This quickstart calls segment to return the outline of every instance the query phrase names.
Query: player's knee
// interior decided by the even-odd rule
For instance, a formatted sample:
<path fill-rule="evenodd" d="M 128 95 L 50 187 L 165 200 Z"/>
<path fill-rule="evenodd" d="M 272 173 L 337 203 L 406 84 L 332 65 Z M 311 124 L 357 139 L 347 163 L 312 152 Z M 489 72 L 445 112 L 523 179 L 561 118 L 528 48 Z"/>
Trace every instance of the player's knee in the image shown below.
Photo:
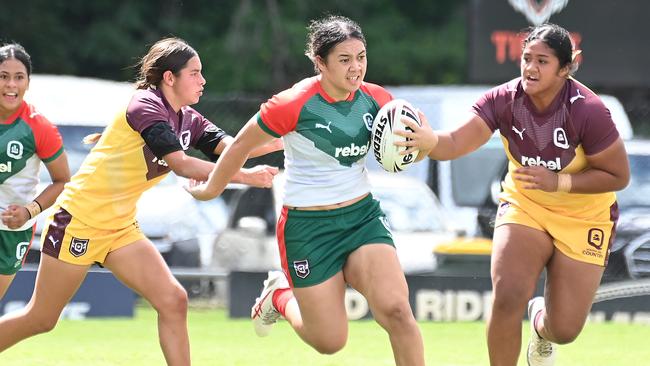
<path fill-rule="evenodd" d="M 175 286 L 166 292 L 162 297 L 160 301 L 155 305 L 156 309 L 159 313 L 174 314 L 183 314 L 187 313 L 188 305 L 188 297 L 187 293 L 184 288 L 180 286 Z"/>
<path fill-rule="evenodd" d="M 552 337 L 551 341 L 558 344 L 567 344 L 573 342 L 577 338 L 580 333 L 582 329 L 582 324 L 576 324 L 572 322 L 562 321 L 555 322 L 551 322 L 545 323 L 545 326 Z"/>
<path fill-rule="evenodd" d="M 378 322 L 389 331 L 392 329 L 416 326 L 416 323 L 408 300 L 404 299 L 405 300 L 395 300 L 381 306 L 376 315 Z"/>
<path fill-rule="evenodd" d="M 46 333 L 52 331 L 56 326 L 58 322 L 59 316 L 50 316 L 44 315 L 46 316 L 42 316 L 32 317 L 30 322 L 31 328 L 33 334 L 37 334 Z"/>
<path fill-rule="evenodd" d="M 326 339 L 322 339 L 310 345 L 318 352 L 325 355 L 331 355 L 343 349 L 347 341 L 346 337 L 329 337 Z"/>
<path fill-rule="evenodd" d="M 493 284 L 492 311 L 494 313 L 519 314 L 523 314 L 530 296 L 528 289 L 525 288 L 520 285 L 510 281 L 501 281 Z"/>

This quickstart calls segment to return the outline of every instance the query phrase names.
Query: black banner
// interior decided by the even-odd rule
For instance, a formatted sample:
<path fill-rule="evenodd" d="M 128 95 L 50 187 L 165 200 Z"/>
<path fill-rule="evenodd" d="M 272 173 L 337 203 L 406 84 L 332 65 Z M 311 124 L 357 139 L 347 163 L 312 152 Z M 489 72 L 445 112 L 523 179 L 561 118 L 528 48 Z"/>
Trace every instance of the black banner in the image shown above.
<path fill-rule="evenodd" d="M 647 45 L 648 39 L 648 27 L 645 19 L 650 12 L 650 0 L 618 0 L 604 1 L 582 0 L 473 0 L 470 6 L 468 27 L 469 45 L 469 79 L 473 83 L 501 84 L 519 75 L 519 63 L 522 35 L 520 31 L 532 25 L 540 24 L 545 21 L 557 24 L 567 29 L 571 34 L 577 49 L 582 49 L 581 64 L 575 78 L 591 86 L 606 87 L 650 87 L 650 75 L 647 71 L 647 65 L 650 60 L 650 49 Z"/>

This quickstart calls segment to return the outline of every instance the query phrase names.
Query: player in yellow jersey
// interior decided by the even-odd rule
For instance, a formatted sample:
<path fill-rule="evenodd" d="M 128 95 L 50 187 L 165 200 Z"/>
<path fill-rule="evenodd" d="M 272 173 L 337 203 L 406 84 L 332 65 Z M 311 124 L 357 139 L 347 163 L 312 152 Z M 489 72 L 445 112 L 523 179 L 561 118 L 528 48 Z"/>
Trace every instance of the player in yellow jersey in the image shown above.
<path fill-rule="evenodd" d="M 499 130 L 509 162 L 509 170 L 504 182 L 495 224 L 491 269 L 493 292 L 492 308 L 487 331 L 490 360 L 492 366 L 515 366 L 520 352 L 522 318 L 527 306 L 531 325 L 531 336 L 527 352 L 528 364 L 532 366 L 550 366 L 554 364 L 557 344 L 571 343 L 582 330 L 601 279 L 615 232 L 618 210 L 614 191 L 624 188 L 629 182 L 629 164 L 624 146 L 609 112 L 598 96 L 571 76 L 577 68 L 572 42 L 566 29 L 552 24 L 544 24 L 531 30 L 524 41 L 520 67 L 522 76 L 488 91 L 474 106 L 472 115 L 455 130 L 434 132 L 427 125 L 422 128 L 408 123 L 415 133 L 399 133 L 414 140 L 397 145 L 418 147 L 435 160 L 451 160 L 471 152 L 489 140 L 495 130 Z M 539 277 L 546 268 L 545 296 L 532 299 Z"/>
<path fill-rule="evenodd" d="M 135 218 L 137 202 L 142 193 L 160 181 L 171 171 L 181 176 L 205 181 L 215 164 L 188 156 L 185 152 L 190 146 L 199 149 L 215 160 L 233 139 L 189 106 L 198 102 L 205 84 L 200 58 L 194 49 L 178 38 L 167 38 L 155 43 L 142 60 L 137 90 L 128 105 L 105 130 L 77 173 L 73 177 L 57 200 L 51 217 L 47 220 L 42 236 L 42 254 L 34 294 L 24 310 L 0 318 L 0 352 L 26 337 L 51 330 L 55 325 L 63 308 L 77 290 L 91 264 L 98 263 L 112 271 L 117 278 L 148 300 L 157 311 L 160 343 L 168 365 L 190 365 L 190 351 L 186 320 L 188 299 L 185 290 L 173 276 L 157 249 L 140 231 Z M 238 171 L 232 181 L 269 188 L 278 168 L 259 166 Z M 254 156 L 281 149 L 281 142 L 276 140 L 252 152 Z"/>

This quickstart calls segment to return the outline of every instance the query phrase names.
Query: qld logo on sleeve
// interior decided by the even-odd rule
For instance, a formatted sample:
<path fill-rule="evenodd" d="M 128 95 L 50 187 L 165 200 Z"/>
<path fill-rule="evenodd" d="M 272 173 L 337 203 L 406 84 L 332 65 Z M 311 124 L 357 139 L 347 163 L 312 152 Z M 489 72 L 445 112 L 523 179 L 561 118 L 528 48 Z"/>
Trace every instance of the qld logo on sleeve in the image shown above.
<path fill-rule="evenodd" d="M 82 256 L 82 255 L 86 254 L 88 246 L 89 240 L 90 239 L 81 239 L 73 237 L 70 244 L 69 249 L 70 252 L 73 256 L 78 257 Z"/>
<path fill-rule="evenodd" d="M 179 142 L 183 150 L 187 150 L 189 148 L 191 139 L 191 132 L 189 131 L 184 131 L 180 134 L 179 138 Z"/>
<path fill-rule="evenodd" d="M 310 273 L 309 265 L 308 260 L 304 260 L 294 261 L 293 264 L 295 272 L 298 277 L 303 279 L 307 277 Z"/>

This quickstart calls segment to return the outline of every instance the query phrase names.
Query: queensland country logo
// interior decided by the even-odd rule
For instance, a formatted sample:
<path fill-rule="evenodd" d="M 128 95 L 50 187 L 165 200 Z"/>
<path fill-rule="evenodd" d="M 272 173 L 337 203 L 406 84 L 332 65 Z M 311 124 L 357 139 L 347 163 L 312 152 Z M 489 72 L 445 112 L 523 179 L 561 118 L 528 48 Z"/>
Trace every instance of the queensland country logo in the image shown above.
<path fill-rule="evenodd" d="M 599 250 L 601 250 L 604 242 L 604 234 L 603 230 L 596 228 L 591 228 L 588 232 L 588 244 L 593 247 Z"/>
<path fill-rule="evenodd" d="M 588 247 L 582 251 L 583 255 L 597 258 L 601 259 L 604 257 L 603 250 L 602 251 L 605 241 L 605 236 L 603 230 L 596 228 L 590 228 L 587 234 L 587 241 Z"/>
<path fill-rule="evenodd" d="M 510 5 L 517 11 L 525 15 L 525 16 L 529 22 L 536 26 L 540 25 L 549 20 L 552 14 L 561 12 L 568 4 L 569 0 L 509 0 Z"/>
<path fill-rule="evenodd" d="M 307 277 L 310 273 L 309 265 L 308 260 L 301 260 L 297 261 L 294 261 L 293 264 L 295 272 L 298 277 L 303 279 Z"/>
<path fill-rule="evenodd" d="M 79 257 L 85 254 L 86 254 L 88 246 L 89 240 L 90 239 L 81 239 L 73 237 L 70 245 L 69 250 L 72 255 L 76 257 Z"/>

